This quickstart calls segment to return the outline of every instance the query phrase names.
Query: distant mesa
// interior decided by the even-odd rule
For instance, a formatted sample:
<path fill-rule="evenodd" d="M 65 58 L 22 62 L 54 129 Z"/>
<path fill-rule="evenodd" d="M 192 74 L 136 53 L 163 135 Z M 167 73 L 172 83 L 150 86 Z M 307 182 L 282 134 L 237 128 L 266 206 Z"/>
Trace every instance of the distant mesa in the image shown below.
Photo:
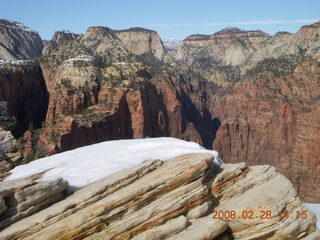
<path fill-rule="evenodd" d="M 117 30 L 116 32 L 156 32 L 156 31 L 140 27 L 134 27 L 130 28 L 121 30 Z"/>
<path fill-rule="evenodd" d="M 218 39 L 236 38 L 247 37 L 266 37 L 270 35 L 260 30 L 252 30 L 248 31 L 233 27 L 229 27 L 224 29 L 223 29 L 211 35 L 195 34 L 189 36 L 184 40 L 187 41 L 203 40 Z"/>

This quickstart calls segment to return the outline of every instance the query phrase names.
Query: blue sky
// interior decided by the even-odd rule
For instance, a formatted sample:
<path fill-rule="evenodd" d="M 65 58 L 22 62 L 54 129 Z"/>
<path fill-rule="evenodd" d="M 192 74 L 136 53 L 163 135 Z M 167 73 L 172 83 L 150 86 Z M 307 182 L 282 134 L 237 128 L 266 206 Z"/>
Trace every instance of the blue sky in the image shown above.
<path fill-rule="evenodd" d="M 40 33 L 43 39 L 50 39 L 56 30 L 69 30 L 76 33 L 83 33 L 89 26 L 107 26 L 117 30 L 136 26 L 149 28 L 157 31 L 163 39 L 168 38 L 184 39 L 188 35 L 197 33 L 202 34 L 211 34 L 226 27 L 233 26 L 248 30 L 259 29 L 272 34 L 282 30 L 292 32 L 296 32 L 300 27 L 320 20 L 320 0 L 210 0 L 185 1 L 179 0 L 161 0 L 155 1 L 147 0 L 32 0 L 0 0 L 0 17 L 21 22 Z"/>

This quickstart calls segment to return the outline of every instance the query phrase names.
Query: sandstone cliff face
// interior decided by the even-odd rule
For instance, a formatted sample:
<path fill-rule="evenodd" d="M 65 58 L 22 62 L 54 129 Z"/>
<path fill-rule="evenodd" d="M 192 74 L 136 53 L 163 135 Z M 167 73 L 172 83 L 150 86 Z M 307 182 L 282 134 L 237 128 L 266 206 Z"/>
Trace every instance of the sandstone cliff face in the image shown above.
<path fill-rule="evenodd" d="M 220 167 L 214 166 L 212 154 L 187 154 L 163 162 L 159 160 L 150 160 L 133 167 L 121 171 L 83 188 L 61 201 L 43 210 L 28 216 L 20 213 L 21 220 L 8 226 L 0 232 L 1 239 L 146 239 L 150 240 L 165 239 L 176 240 L 192 239 L 196 240 L 205 239 L 272 239 L 282 240 L 291 239 L 319 239 L 320 235 L 315 226 L 316 218 L 301 202 L 290 182 L 283 176 L 276 172 L 274 168 L 266 165 L 262 166 L 247 167 L 244 163 L 238 164 L 224 164 Z M 65 188 L 66 184 L 62 179 L 49 182 L 42 182 L 32 186 L 28 186 L 28 180 L 21 181 L 14 186 L 0 185 L 0 210 L 4 216 L 8 204 L 15 203 L 19 209 L 23 206 L 28 206 L 28 202 L 32 199 L 42 204 L 48 200 L 57 201 L 49 197 L 53 192 L 39 191 L 41 188 L 45 189 L 54 188 L 58 197 Z M 218 217 L 216 212 L 221 213 L 234 211 L 235 217 Z M 290 217 L 285 217 L 280 211 L 290 211 Z M 252 217 L 245 217 L 244 212 L 252 212 Z M 21 202 L 23 195 L 27 199 Z"/>
<path fill-rule="evenodd" d="M 19 23 L 2 19 L 0 19 L 0 59 L 13 60 L 33 57 L 40 56 L 43 46 L 41 38 L 38 33 Z"/>
<path fill-rule="evenodd" d="M 202 143 L 202 139 L 195 127 L 194 123 L 187 119 L 188 112 L 180 99 L 186 95 L 179 87 L 177 75 L 157 70 L 160 66 L 155 67 L 142 62 L 128 51 L 112 29 L 101 27 L 92 27 L 83 35 L 74 40 L 65 41 L 42 57 L 41 65 L 46 83 L 50 96 L 45 126 L 41 132 L 37 130 L 27 132 L 24 137 L 25 153 L 25 158 L 31 158 L 44 156 L 86 145 L 111 139 L 174 136 Z M 151 74 L 154 68 L 157 69 L 155 73 Z"/>
<path fill-rule="evenodd" d="M 212 136 L 214 140 L 213 148 L 218 150 L 224 160 L 228 162 L 234 162 L 245 161 L 250 164 L 266 163 L 277 167 L 277 169 L 291 179 L 299 193 L 305 201 L 318 202 L 320 194 L 315 186 L 319 185 L 319 152 L 313 144 L 319 144 L 318 134 L 320 124 L 315 120 L 319 115 L 318 109 L 319 101 L 319 58 L 317 49 L 319 45 L 319 22 L 302 28 L 297 34 L 279 33 L 274 36 L 269 36 L 260 32 L 244 32 L 237 29 L 227 29 L 210 36 L 194 35 L 187 38 L 180 47 L 178 55 L 178 60 L 183 67 L 187 66 L 193 69 L 206 79 L 219 85 L 218 91 L 213 91 L 208 84 L 206 88 L 209 98 L 205 105 L 211 115 L 211 119 L 218 119 L 221 123 L 216 133 L 212 130 Z M 189 92 L 190 97 L 195 95 Z M 196 104 L 198 109 L 200 104 Z"/>
<path fill-rule="evenodd" d="M 39 141 L 36 146 L 42 146 L 48 154 L 73 149 L 77 147 L 112 139 L 170 136 L 185 138 L 191 141 L 202 142 L 201 137 L 188 117 L 188 113 L 181 101 L 183 90 L 176 87 L 178 80 L 173 76 L 162 74 L 152 79 L 148 72 L 141 64 L 115 65 L 103 68 L 96 66 L 94 62 L 74 60 L 68 61 L 59 66 L 54 79 L 50 80 L 56 84 L 50 91 L 50 97 L 45 127 L 39 136 Z M 27 136 L 26 141 L 30 142 L 32 138 Z M 32 147 L 36 149 L 40 147 Z"/>
<path fill-rule="evenodd" d="M 15 129 L 11 129 L 15 136 L 20 136 L 25 130 L 31 126 L 34 128 L 40 128 L 45 117 L 48 102 L 47 99 L 47 95 L 45 83 L 42 74 L 41 69 L 32 61 L 4 61 L 0 63 L 0 101 L 4 101 L 7 102 L 7 107 L 9 115 L 15 117 L 19 125 Z"/>
<path fill-rule="evenodd" d="M 78 39 L 78 38 L 82 35 L 73 33 L 66 31 L 58 31 L 53 35 L 52 39 L 45 44 L 42 50 L 42 54 L 44 55 L 48 54 L 49 51 L 61 44 L 65 41 Z"/>
<path fill-rule="evenodd" d="M 128 50 L 134 54 L 138 55 L 149 54 L 147 53 L 154 55 L 157 59 L 162 61 L 163 60 L 166 53 L 165 49 L 161 40 L 157 33 L 157 32 L 154 31 L 141 28 L 130 28 L 132 29 L 118 31 L 116 32 L 116 36 L 122 41 L 124 45 Z"/>
<path fill-rule="evenodd" d="M 272 58 L 288 58 L 290 62 L 294 58 L 311 58 L 319 61 L 319 51 L 316 50 L 319 48 L 319 22 L 315 24 L 303 27 L 300 30 L 297 34 L 281 33 L 271 36 L 259 31 L 244 31 L 234 28 L 225 29 L 212 35 L 191 35 L 184 40 L 179 47 L 176 57 L 177 61 L 186 64 L 195 71 L 199 73 L 208 80 L 218 83 L 239 81 L 241 75 L 255 66 L 259 62 L 265 59 Z"/>
<path fill-rule="evenodd" d="M 26 130 L 29 129 L 41 128 L 44 122 L 48 103 L 46 87 L 41 70 L 33 61 L 2 61 L 0 65 L 0 130 L 1 128 L 0 161 L 1 165 L 0 169 L 0 173 L 5 173 L 13 167 L 21 163 L 23 159 L 22 155 L 26 147 L 20 144 L 16 139 L 23 135 Z"/>
<path fill-rule="evenodd" d="M 210 36 L 194 35 L 187 38 L 180 46 L 176 61 L 165 54 L 161 41 L 155 32 L 139 29 L 117 31 L 104 27 L 91 27 L 82 35 L 57 32 L 52 41 L 52 47 L 41 57 L 40 64 L 41 70 L 35 66 L 31 67 L 16 66 L 7 62 L 0 66 L 0 77 L 5 91 L 0 92 L 0 100 L 8 102 L 10 119 L 13 115 L 17 120 L 7 121 L 13 126 L 20 126 L 19 135 L 24 134 L 20 141 L 24 159 L 30 160 L 93 143 L 114 139 L 171 136 L 201 143 L 205 147 L 218 149 L 226 162 L 234 162 L 245 161 L 249 164 L 266 163 L 276 166 L 278 170 L 292 180 L 299 194 L 307 201 L 319 202 L 319 190 L 315 187 L 319 182 L 319 151 L 318 124 L 319 108 L 319 23 L 308 26 L 302 27 L 297 34 L 281 32 L 274 36 L 270 36 L 260 31 L 244 31 L 233 28 L 226 29 Z M 47 87 L 49 94 L 49 101 L 47 109 L 45 103 Z M 41 101 L 35 101 L 34 96 L 40 96 Z M 31 122 L 35 129 L 27 130 Z M 43 75 L 46 86 L 41 85 Z M 169 66 L 158 60 L 167 61 Z M 39 128 L 44 120 L 43 128 Z M 30 94 L 25 93 L 26 88 Z M 17 93 L 12 89 L 18 89 Z"/>
<path fill-rule="evenodd" d="M 218 130 L 213 146 L 221 155 L 225 161 L 232 162 L 245 161 L 249 164 L 268 164 L 276 166 L 278 170 L 292 180 L 303 199 L 307 201 L 319 201 L 320 191 L 315 186 L 320 185 L 319 172 L 319 153 L 316 146 L 320 143 L 318 133 L 320 129 L 319 121 L 315 120 L 319 117 L 319 83 L 320 69 L 316 62 L 304 61 L 297 66 L 292 74 L 278 77 L 268 73 L 261 73 L 253 79 L 237 84 L 232 88 L 221 89 L 212 99 L 213 105 L 211 110 L 221 119 L 221 126 Z"/>

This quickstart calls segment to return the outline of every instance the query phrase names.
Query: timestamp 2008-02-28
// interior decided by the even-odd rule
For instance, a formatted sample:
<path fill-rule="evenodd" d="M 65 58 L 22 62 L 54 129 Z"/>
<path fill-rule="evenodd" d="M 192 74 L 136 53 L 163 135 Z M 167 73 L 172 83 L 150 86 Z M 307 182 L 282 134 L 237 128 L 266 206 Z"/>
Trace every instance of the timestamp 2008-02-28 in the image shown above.
<path fill-rule="evenodd" d="M 309 216 L 307 211 L 292 211 L 284 210 L 286 211 L 281 211 L 261 210 L 257 211 L 251 210 L 241 210 L 243 211 L 235 210 L 214 210 L 213 213 L 212 219 L 226 219 L 224 220 L 231 219 L 273 219 L 274 217 L 287 218 L 300 218 L 305 219 Z"/>

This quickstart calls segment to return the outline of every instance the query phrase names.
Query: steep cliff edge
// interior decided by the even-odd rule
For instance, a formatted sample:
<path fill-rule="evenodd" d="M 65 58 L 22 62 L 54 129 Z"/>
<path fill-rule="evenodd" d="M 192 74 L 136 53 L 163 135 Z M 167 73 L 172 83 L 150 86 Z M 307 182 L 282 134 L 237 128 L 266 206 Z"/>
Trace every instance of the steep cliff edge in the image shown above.
<path fill-rule="evenodd" d="M 16 165 L 23 163 L 23 152 L 25 147 L 22 142 L 16 140 L 20 137 L 29 129 L 39 129 L 44 126 L 48 103 L 48 97 L 45 83 L 42 76 L 42 72 L 35 62 L 31 61 L 6 61 L 0 60 L 0 126 L 2 138 L 0 146 L 0 158 L 1 164 L 0 173 L 4 173 Z M 8 142 L 10 146 L 8 149 Z"/>
<path fill-rule="evenodd" d="M 57 32 L 51 41 L 52 46 L 39 58 L 40 68 L 33 63 L 31 67 L 26 67 L 18 61 L 13 64 L 3 60 L 0 66 L 1 99 L 8 107 L 9 115 L 1 115 L 4 145 L 12 143 L 12 134 L 16 137 L 23 134 L 13 149 L 19 148 L 23 155 L 23 159 L 27 161 L 94 143 L 114 139 L 171 136 L 200 143 L 207 148 L 217 148 L 227 162 L 236 162 L 243 161 L 249 164 L 272 164 L 291 180 L 304 201 L 319 202 L 319 191 L 316 187 L 319 183 L 319 139 L 318 135 L 319 97 L 319 22 L 302 28 L 295 34 L 281 32 L 271 36 L 260 31 L 245 31 L 234 28 L 228 28 L 212 35 L 193 35 L 184 40 L 178 51 L 177 59 L 168 58 L 159 37 L 155 32 L 138 28 L 121 31 L 115 31 L 106 27 L 91 27 L 85 33 L 80 35 L 64 32 Z M 22 157 L 9 152 L 13 157 L 0 159 L 7 170 L 14 165 L 11 160 Z M 38 102 L 33 98 L 39 96 Z"/>
<path fill-rule="evenodd" d="M 3 229 L 0 233 L 1 239 L 140 239 L 154 240 L 159 239 L 192 239 L 196 240 L 205 239 L 275 239 L 279 240 L 294 239 L 319 239 L 319 232 L 316 228 L 316 216 L 302 204 L 291 184 L 285 177 L 276 172 L 274 168 L 268 165 L 248 167 L 243 163 L 237 164 L 223 164 L 219 166 L 213 164 L 213 156 L 209 154 L 188 154 L 172 158 L 166 161 L 150 160 L 108 176 L 77 191 L 63 200 L 49 207 L 30 216 L 19 214 L 24 218 Z M 16 186 L 0 184 L 0 210 L 2 214 L 0 218 L 0 224 L 4 223 L 2 215 L 7 213 L 6 204 L 16 201 L 20 202 L 22 195 L 27 198 L 17 206 L 27 205 L 30 199 L 39 200 L 38 195 L 42 193 L 42 199 L 48 199 L 52 193 L 38 190 L 54 186 L 56 193 L 65 190 L 66 183 L 61 179 L 49 182 L 43 181 L 30 187 Z M 34 179 L 42 177 L 34 175 Z"/>
<path fill-rule="evenodd" d="M 13 60 L 29 58 L 33 57 L 40 56 L 42 51 L 43 45 L 40 35 L 36 32 L 25 26 L 20 23 L 3 19 L 0 19 L 0 59 Z"/>
<path fill-rule="evenodd" d="M 284 76 L 276 76 L 269 72 L 260 73 L 252 79 L 237 84 L 231 88 L 221 89 L 212 99 L 213 105 L 211 110 L 221 119 L 221 126 L 218 131 L 213 145 L 220 153 L 223 159 L 228 162 L 234 162 L 245 161 L 249 164 L 269 164 L 274 166 L 294 183 L 301 197 L 306 201 L 314 202 L 319 201 L 320 192 L 316 186 L 320 185 L 319 170 L 319 152 L 316 146 L 320 144 L 319 132 L 320 126 L 317 120 L 319 113 L 319 91 L 320 69 L 317 63 L 313 61 L 304 61 L 295 67 L 292 74 Z"/>
<path fill-rule="evenodd" d="M 317 119 L 319 115 L 319 82 L 320 78 L 319 65 L 319 34 L 319 22 L 311 25 L 302 27 L 297 34 L 279 33 L 274 36 L 270 36 L 258 31 L 243 31 L 234 28 L 223 30 L 210 36 L 194 35 L 187 38 L 180 47 L 178 55 L 178 66 L 192 69 L 210 82 L 218 83 L 219 87 L 216 92 L 207 88 L 209 99 L 205 104 L 213 119 L 218 119 L 221 124 L 216 132 L 213 147 L 217 149 L 226 162 L 238 162 L 244 161 L 250 164 L 269 164 L 276 166 L 278 170 L 292 180 L 301 197 L 306 201 L 319 202 L 319 190 L 315 186 L 319 185 L 319 179 L 320 153 L 315 145 L 319 145 L 319 138 L 317 133 L 320 127 Z"/>
<path fill-rule="evenodd" d="M 45 44 L 42 50 L 42 55 L 44 55 L 48 54 L 49 51 L 61 44 L 65 41 L 78 39 L 81 35 L 79 34 L 72 33 L 68 31 L 58 31 L 53 35 L 52 39 Z"/>
<path fill-rule="evenodd" d="M 157 32 L 151 30 L 140 28 L 129 28 L 131 29 L 116 31 L 116 36 L 123 42 L 125 47 L 132 53 L 137 55 L 150 54 L 157 58 L 158 60 L 163 61 L 166 51 L 160 38 Z"/>
<path fill-rule="evenodd" d="M 31 61 L 0 61 L 0 85 L 1 89 L 0 94 L 0 101 L 6 101 L 9 115 L 15 117 L 18 123 L 15 129 L 11 129 L 15 136 L 20 136 L 27 128 L 41 128 L 42 124 L 45 119 L 48 101 L 46 86 L 42 76 L 42 72 L 35 62 Z"/>

